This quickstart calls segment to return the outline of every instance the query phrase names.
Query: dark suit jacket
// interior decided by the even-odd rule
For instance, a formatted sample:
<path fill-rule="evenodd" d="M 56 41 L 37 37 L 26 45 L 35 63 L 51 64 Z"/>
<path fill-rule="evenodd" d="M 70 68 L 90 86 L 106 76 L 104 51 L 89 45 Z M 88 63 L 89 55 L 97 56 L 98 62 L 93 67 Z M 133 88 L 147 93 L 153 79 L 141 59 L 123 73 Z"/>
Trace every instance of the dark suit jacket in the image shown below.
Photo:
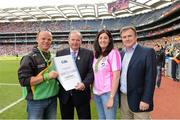
<path fill-rule="evenodd" d="M 149 104 L 150 106 L 148 110 L 145 111 L 152 111 L 153 109 L 153 98 L 155 86 L 156 74 L 156 62 L 155 51 L 151 48 L 146 48 L 139 45 L 137 45 L 131 59 L 129 63 L 127 74 L 127 90 L 128 104 L 130 109 L 134 112 L 140 112 L 139 107 L 140 101 L 143 101 Z M 122 59 L 123 59 L 125 53 L 123 50 L 121 53 Z"/>
<path fill-rule="evenodd" d="M 76 61 L 76 64 L 81 77 L 82 81 L 85 85 L 85 90 L 83 91 L 76 90 L 74 89 L 70 91 L 65 91 L 63 87 L 60 84 L 59 97 L 60 101 L 65 104 L 66 104 L 68 100 L 72 93 L 72 98 L 75 105 L 86 104 L 90 102 L 90 96 L 91 98 L 90 89 L 90 84 L 92 84 L 94 79 L 93 71 L 92 67 L 93 59 L 93 52 L 87 49 L 81 48 L 80 47 Z M 57 52 L 56 55 L 57 56 L 69 55 L 70 53 L 70 48 L 68 48 Z"/>

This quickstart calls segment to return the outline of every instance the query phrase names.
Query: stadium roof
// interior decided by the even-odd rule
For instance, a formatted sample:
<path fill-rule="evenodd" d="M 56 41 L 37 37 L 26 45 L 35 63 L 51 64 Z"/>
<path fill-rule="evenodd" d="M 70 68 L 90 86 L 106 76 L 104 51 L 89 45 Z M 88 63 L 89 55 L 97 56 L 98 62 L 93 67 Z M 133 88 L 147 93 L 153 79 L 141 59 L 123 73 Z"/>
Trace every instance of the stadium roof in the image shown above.
<path fill-rule="evenodd" d="M 75 20 L 80 19 L 84 20 L 89 19 L 96 19 L 115 18 L 124 17 L 151 11 L 157 9 L 164 7 L 171 4 L 174 0 L 129 0 L 129 4 L 127 9 L 122 10 L 111 13 L 108 12 L 108 6 L 107 4 L 117 0 L 4 0 L 0 5 L 0 22 L 13 22 L 34 21 L 41 21 L 62 20 Z"/>

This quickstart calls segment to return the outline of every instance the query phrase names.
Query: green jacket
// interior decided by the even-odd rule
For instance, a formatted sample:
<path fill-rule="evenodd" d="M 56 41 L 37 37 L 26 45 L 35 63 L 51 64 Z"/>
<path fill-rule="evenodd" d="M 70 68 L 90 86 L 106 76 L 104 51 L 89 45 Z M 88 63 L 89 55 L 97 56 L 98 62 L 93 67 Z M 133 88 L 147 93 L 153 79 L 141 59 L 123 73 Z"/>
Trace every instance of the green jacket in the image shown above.
<path fill-rule="evenodd" d="M 45 80 L 37 85 L 31 86 L 30 81 L 31 77 L 33 76 L 37 76 L 42 75 L 46 73 L 48 73 L 53 70 L 54 70 L 54 67 L 52 63 L 48 66 L 44 60 L 43 59 L 38 49 L 36 48 L 34 48 L 32 52 L 29 54 L 23 57 L 20 63 L 20 66 L 18 71 L 18 75 L 19 81 L 21 85 L 23 88 L 23 97 L 27 99 L 28 100 L 40 100 L 45 99 L 56 96 L 58 94 L 59 88 L 59 83 L 56 79 L 52 80 L 53 79 Z M 44 54 L 45 56 L 45 53 Z"/>

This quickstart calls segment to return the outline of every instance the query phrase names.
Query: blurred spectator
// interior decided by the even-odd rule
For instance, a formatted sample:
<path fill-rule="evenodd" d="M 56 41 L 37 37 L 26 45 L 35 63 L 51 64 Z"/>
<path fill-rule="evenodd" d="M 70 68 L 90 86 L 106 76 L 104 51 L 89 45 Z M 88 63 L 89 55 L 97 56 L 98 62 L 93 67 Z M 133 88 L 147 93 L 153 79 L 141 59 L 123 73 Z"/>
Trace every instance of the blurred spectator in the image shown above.
<path fill-rule="evenodd" d="M 176 49 L 175 55 L 172 60 L 172 69 L 171 73 L 172 75 L 172 79 L 175 81 L 180 81 L 177 77 L 178 75 L 179 77 L 179 73 L 180 71 L 178 67 L 178 64 L 180 64 L 180 50 L 178 49 Z"/>
<path fill-rule="evenodd" d="M 159 88 L 161 83 L 162 77 L 162 72 L 164 72 L 165 60 L 165 55 L 164 50 L 161 44 L 157 43 L 156 43 L 154 47 L 154 49 L 156 53 L 156 58 L 157 70 L 156 83 L 156 87 Z"/>

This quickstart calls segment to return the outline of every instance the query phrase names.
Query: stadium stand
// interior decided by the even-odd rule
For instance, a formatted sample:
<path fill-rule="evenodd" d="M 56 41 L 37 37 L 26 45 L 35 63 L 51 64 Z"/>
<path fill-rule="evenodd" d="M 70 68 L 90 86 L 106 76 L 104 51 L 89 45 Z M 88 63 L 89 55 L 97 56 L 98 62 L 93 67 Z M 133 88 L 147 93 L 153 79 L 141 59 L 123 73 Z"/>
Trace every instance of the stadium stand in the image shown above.
<path fill-rule="evenodd" d="M 0 39 L 1 49 L 0 56 L 7 55 L 13 55 L 17 53 L 20 55 L 26 54 L 32 47 L 35 43 L 36 33 L 41 30 L 47 30 L 52 31 L 54 41 L 52 49 L 60 49 L 65 46 L 60 44 L 67 44 L 67 38 L 70 30 L 76 29 L 81 31 L 83 35 L 83 44 L 85 47 L 90 46 L 89 48 L 92 48 L 91 45 L 95 38 L 96 33 L 101 29 L 108 29 L 112 32 L 115 43 L 120 44 L 116 47 L 118 48 L 122 47 L 119 36 L 119 29 L 124 26 L 129 25 L 134 25 L 138 32 L 139 40 L 144 41 L 148 41 L 148 45 L 150 42 L 149 41 L 158 41 L 154 39 L 159 39 L 165 37 L 174 36 L 176 37 L 171 37 L 171 41 L 174 41 L 175 38 L 179 37 L 180 21 L 180 17 L 179 15 L 180 11 L 179 0 L 169 6 L 156 10 L 146 13 L 127 17 L 112 19 L 107 19 L 85 20 L 63 21 L 48 21 L 26 22 L 16 22 L 0 23 Z M 13 50 L 11 50 L 14 49 L 14 53 Z M 145 44 L 147 43 L 142 43 Z"/>

